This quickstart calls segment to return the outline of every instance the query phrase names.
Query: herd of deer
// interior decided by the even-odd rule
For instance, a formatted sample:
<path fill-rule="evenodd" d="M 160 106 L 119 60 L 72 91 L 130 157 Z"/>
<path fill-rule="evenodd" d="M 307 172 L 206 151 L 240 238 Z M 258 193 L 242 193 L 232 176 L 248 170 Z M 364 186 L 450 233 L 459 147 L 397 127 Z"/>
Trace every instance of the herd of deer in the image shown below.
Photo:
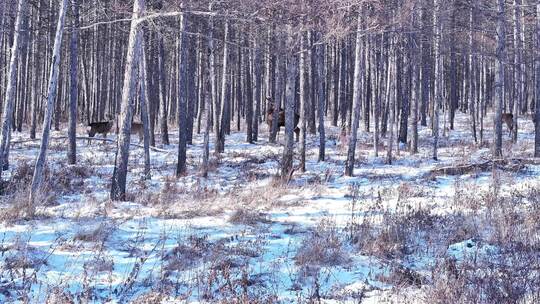
<path fill-rule="evenodd" d="M 108 133 L 111 133 L 112 128 L 115 124 L 114 120 L 95 122 L 89 123 L 87 131 L 89 137 L 93 138 L 97 134 L 102 134 L 106 138 Z M 133 122 L 131 128 L 131 134 L 138 134 L 139 138 L 142 142 L 144 134 L 143 129 L 143 124 L 139 122 Z M 511 135 L 513 131 L 513 113 L 503 113 L 501 118 L 506 125 Z M 280 106 L 278 113 L 277 118 L 278 134 L 281 127 L 285 127 L 285 111 Z M 266 115 L 266 122 L 270 131 L 274 118 L 274 110 L 272 106 L 269 106 Z M 296 138 L 298 141 L 300 129 L 297 126 L 299 122 L 300 116 L 295 112 L 294 127 L 294 131 L 296 134 Z M 116 133 L 118 133 L 118 125 L 116 128 Z M 534 115 L 533 117 L 533 122 L 535 123 Z"/>

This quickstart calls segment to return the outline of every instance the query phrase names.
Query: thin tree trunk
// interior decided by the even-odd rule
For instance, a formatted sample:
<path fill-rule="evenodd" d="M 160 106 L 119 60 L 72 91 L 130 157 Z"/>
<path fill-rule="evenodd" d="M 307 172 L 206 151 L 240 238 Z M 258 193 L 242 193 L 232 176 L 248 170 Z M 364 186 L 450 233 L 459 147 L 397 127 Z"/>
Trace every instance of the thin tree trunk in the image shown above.
<path fill-rule="evenodd" d="M 300 147 L 299 151 L 300 155 L 300 172 L 305 172 L 305 168 L 306 154 L 305 156 L 306 143 L 307 103 L 307 89 L 306 91 L 307 79 L 306 70 L 307 66 L 306 59 L 307 55 L 306 46 L 306 38 L 304 33 L 301 33 L 300 41 L 301 39 L 300 47 L 301 51 L 300 56 L 299 72 L 300 102 Z"/>
<path fill-rule="evenodd" d="M 534 157 L 540 157 L 540 1 L 536 5 L 536 35 L 537 37 L 535 54 L 536 64 L 536 89 L 535 112 L 535 142 Z"/>
<path fill-rule="evenodd" d="M 149 108 L 148 85 L 147 87 L 148 80 L 146 72 L 146 55 L 144 45 L 145 44 L 141 42 L 141 59 L 138 65 L 139 76 L 140 86 L 140 97 L 141 119 L 143 126 L 144 138 L 143 136 L 144 158 L 145 165 L 144 170 L 144 179 L 151 179 L 151 174 L 150 169 L 151 165 L 150 160 L 150 131 Z M 141 41 L 145 38 L 141 30 L 139 33 Z"/>
<path fill-rule="evenodd" d="M 281 165 L 281 179 L 283 183 L 288 183 L 293 173 L 294 140 L 294 127 L 295 113 L 294 109 L 295 101 L 295 84 L 297 64 L 295 55 L 291 52 L 288 56 L 289 60 L 286 70 L 285 101 L 285 145 Z M 287 46 L 291 47 L 294 41 L 292 29 L 289 25 L 287 32 L 288 37 Z M 274 108 L 274 113 L 278 113 L 276 108 Z"/>
<path fill-rule="evenodd" d="M 317 58 L 317 84 L 318 88 L 317 93 L 317 109 L 318 121 L 319 143 L 319 152 L 318 161 L 325 161 L 325 140 L 326 142 L 325 133 L 324 119 L 325 115 L 325 107 L 327 99 L 325 88 L 324 61 L 325 56 L 324 51 L 325 48 L 324 45 L 318 47 L 316 52 Z"/>
<path fill-rule="evenodd" d="M 160 108 L 160 113 L 159 117 L 161 137 L 162 143 L 165 145 L 169 145 L 168 126 L 168 113 L 167 108 L 166 85 L 165 53 L 164 46 L 164 41 L 161 37 L 158 46 L 158 77 L 159 81 L 158 88 L 159 92 Z"/>
<path fill-rule="evenodd" d="M 246 120 L 246 141 L 249 143 L 253 143 L 254 138 L 253 114 L 253 93 L 252 80 L 251 76 L 252 76 L 250 60 L 250 52 L 251 51 L 247 50 L 244 55 L 244 70 L 246 94 L 245 110 Z M 246 39 L 246 47 L 250 47 L 248 42 Z"/>
<path fill-rule="evenodd" d="M 353 115 L 352 126 L 350 136 L 347 156 L 347 160 L 345 166 L 345 176 L 353 176 L 354 172 L 355 156 L 355 152 L 357 141 L 357 134 L 359 126 L 361 114 L 360 112 L 361 104 L 361 76 L 363 72 L 361 69 L 362 52 L 361 54 L 361 36 L 362 16 L 360 12 L 357 18 L 357 30 L 355 48 L 354 74 L 353 83 L 353 106 L 354 110 Z"/>
<path fill-rule="evenodd" d="M 253 118 L 253 136 L 252 141 L 258 141 L 259 127 L 259 123 L 261 115 L 261 95 L 262 89 L 261 91 L 262 86 L 261 69 L 261 51 L 259 50 L 259 46 L 256 41 L 254 45 L 253 64 L 252 62 L 253 70 L 253 75 L 255 82 L 255 112 Z"/>
<path fill-rule="evenodd" d="M 71 165 L 76 163 L 76 134 L 77 116 L 78 94 L 78 51 L 79 5 L 78 0 L 73 0 L 71 6 L 73 17 L 72 23 L 73 27 L 71 35 L 70 55 L 70 98 L 68 130 L 69 145 L 68 152 L 68 161 Z"/>
<path fill-rule="evenodd" d="M 219 103 L 214 103 L 215 131 L 216 131 L 215 154 L 224 153 L 226 124 L 230 123 L 227 119 L 230 113 L 230 100 L 228 97 L 227 91 L 229 87 L 228 66 L 229 48 L 227 43 L 229 31 L 228 21 L 225 21 L 224 30 L 223 65 L 222 69 L 221 92 L 221 106 L 223 107 L 220 114 Z M 220 117 L 221 119 L 221 127 L 220 124 Z"/>
<path fill-rule="evenodd" d="M 439 130 L 439 109 L 441 105 L 442 101 L 442 88 L 443 90 L 442 81 L 442 63 L 440 51 L 441 36 L 440 13 L 440 0 L 435 0 L 434 16 L 433 21 L 435 39 L 434 46 L 435 69 L 434 74 L 434 96 L 435 98 L 433 106 L 433 134 L 434 138 L 433 143 L 433 159 L 438 161 L 438 152 Z"/>
<path fill-rule="evenodd" d="M 121 126 L 119 135 L 111 188 L 110 198 L 113 200 L 125 200 L 126 187 L 130 140 L 133 109 L 133 101 L 135 93 L 137 65 L 141 51 L 142 35 L 139 35 L 140 25 L 137 19 L 143 14 L 145 7 L 145 0 L 135 0 L 133 10 L 132 19 L 127 50 L 126 62 L 123 86 L 122 95 L 120 119 Z"/>
<path fill-rule="evenodd" d="M 188 75 L 186 75 L 187 55 L 187 41 L 185 32 L 187 23 L 185 15 L 180 15 L 180 23 L 178 44 L 178 52 L 179 50 L 177 66 L 178 65 L 178 92 L 177 112 L 179 132 L 178 158 L 177 162 L 176 175 L 178 177 L 186 173 L 186 162 L 187 154 L 186 156 L 187 136 L 188 129 L 187 116 L 187 100 L 188 95 L 187 88 L 187 79 Z"/>
<path fill-rule="evenodd" d="M 54 43 L 50 73 L 47 101 L 45 112 L 40 149 L 36 162 L 32 182 L 29 200 L 30 205 L 29 216 L 33 214 L 33 209 L 35 205 L 36 196 L 40 190 L 43 178 L 43 172 L 46 160 L 52 116 L 54 109 L 54 102 L 56 98 L 59 69 L 61 58 L 61 46 L 64 27 L 65 16 L 68 0 L 63 0 L 60 9 Z"/>
<path fill-rule="evenodd" d="M 514 106 L 512 110 L 513 114 L 513 128 L 512 139 L 515 144 L 518 139 L 518 120 L 520 112 L 521 107 L 523 102 L 523 93 L 521 83 L 521 73 L 522 75 L 521 64 L 522 59 L 521 56 L 521 27 L 520 23 L 521 15 L 520 11 L 521 1 L 519 0 L 514 0 L 514 16 L 513 14 L 514 22 L 514 55 L 514 80 L 513 82 L 514 86 L 513 90 L 514 94 Z"/>
<path fill-rule="evenodd" d="M 505 49 L 505 5 L 504 0 L 498 0 L 497 22 L 496 31 L 497 33 L 496 37 L 497 44 L 496 57 L 497 55 L 495 70 L 495 99 L 494 134 L 493 153 L 493 157 L 497 158 L 502 157 L 502 113 L 504 102 L 504 71 Z"/>
<path fill-rule="evenodd" d="M 475 104 L 475 79 L 476 75 L 475 70 L 476 65 L 475 54 L 476 51 L 475 44 L 473 28 L 475 20 L 476 15 L 476 1 L 471 7 L 469 27 L 470 32 L 469 35 L 469 44 L 470 48 L 469 57 L 469 96 L 468 94 L 469 102 L 469 108 L 471 123 L 472 132 L 475 143 L 477 143 L 476 111 Z"/>
<path fill-rule="evenodd" d="M 18 58 L 20 53 L 20 47 L 22 35 L 21 28 L 26 12 L 27 0 L 19 0 L 17 11 L 17 17 L 15 23 L 13 43 L 11 51 L 11 57 L 9 66 L 9 70 L 7 78 L 7 83 L 4 102 L 2 122 L 0 133 L 0 179 L 3 170 L 7 169 L 9 148 L 9 141 L 10 137 L 13 113 L 13 109 L 15 102 L 16 84 L 17 80 L 16 78 L 18 70 L 17 69 Z"/>

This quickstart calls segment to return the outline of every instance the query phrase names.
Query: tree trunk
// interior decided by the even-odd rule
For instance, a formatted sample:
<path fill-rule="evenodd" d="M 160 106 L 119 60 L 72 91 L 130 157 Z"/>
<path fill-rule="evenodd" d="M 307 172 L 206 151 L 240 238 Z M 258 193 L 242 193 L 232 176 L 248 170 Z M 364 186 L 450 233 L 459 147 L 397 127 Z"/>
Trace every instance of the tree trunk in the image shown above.
<path fill-rule="evenodd" d="M 434 138 L 433 143 L 433 159 L 438 161 L 438 152 L 439 130 L 439 109 L 441 105 L 443 96 L 442 95 L 443 84 L 442 73 L 442 63 L 440 51 L 441 36 L 440 11 L 440 0 L 435 0 L 434 5 L 435 5 L 434 12 L 433 22 L 435 39 L 434 44 L 434 57 L 435 61 L 434 80 L 434 96 L 435 98 L 433 106 L 433 134 Z"/>
<path fill-rule="evenodd" d="M 223 65 L 222 69 L 221 90 L 221 106 L 223 107 L 220 114 L 219 105 L 214 103 L 215 109 L 215 119 L 216 127 L 215 125 L 216 135 L 215 152 L 216 154 L 224 152 L 226 124 L 230 123 L 227 119 L 230 113 L 230 100 L 228 97 L 227 91 L 229 87 L 228 64 L 229 51 L 228 42 L 227 44 L 229 30 L 228 21 L 225 21 L 223 55 Z M 221 118 L 221 127 L 219 122 L 220 122 L 219 118 Z"/>
<path fill-rule="evenodd" d="M 145 162 L 144 173 L 144 179 L 151 179 L 150 164 L 150 154 L 149 150 L 150 144 L 150 133 L 149 108 L 148 85 L 147 86 L 148 80 L 146 72 L 146 56 L 145 52 L 144 43 L 141 42 L 142 47 L 141 48 L 141 59 L 138 65 L 139 76 L 140 86 L 140 97 L 141 119 L 143 125 L 144 139 L 143 137 L 144 157 Z M 141 37 L 141 41 L 145 38 L 141 31 L 139 34 Z"/>
<path fill-rule="evenodd" d="M 496 57 L 497 55 L 495 70 L 495 100 L 494 132 L 493 153 L 493 157 L 498 158 L 502 157 L 502 111 L 504 103 L 504 71 L 505 49 L 505 5 L 504 0 L 497 0 L 498 6 L 496 31 L 497 33 L 496 38 L 497 44 Z"/>
<path fill-rule="evenodd" d="M 7 83 L 3 108 L 2 126 L 0 132 L 0 179 L 3 170 L 7 169 L 9 148 L 9 141 L 11 129 L 13 113 L 13 109 L 15 102 L 16 84 L 17 80 L 16 77 L 18 72 L 17 67 L 18 60 L 22 35 L 21 28 L 26 12 L 27 0 L 19 0 L 17 11 L 17 15 L 15 23 L 13 43 L 11 51 L 11 56 L 7 78 Z"/>
<path fill-rule="evenodd" d="M 359 126 L 361 114 L 360 112 L 361 104 L 361 74 L 362 76 L 361 65 L 362 56 L 361 49 L 361 38 L 362 16 L 360 12 L 357 18 L 357 30 L 355 48 L 354 74 L 353 85 L 353 106 L 354 110 L 353 115 L 352 126 L 350 136 L 347 156 L 347 160 L 345 166 L 345 176 L 353 176 L 355 160 L 355 152 L 357 141 L 357 134 Z"/>
<path fill-rule="evenodd" d="M 514 16 L 513 14 L 514 22 L 514 35 L 513 39 L 514 43 L 514 50 L 513 54 L 514 64 L 514 79 L 513 83 L 514 87 L 513 89 L 514 95 L 514 106 L 512 110 L 513 114 L 513 128 L 512 139 L 515 144 L 518 139 L 518 120 L 521 106 L 523 102 L 523 93 L 521 83 L 521 60 L 522 62 L 521 53 L 521 49 L 522 45 L 521 38 L 521 27 L 520 23 L 521 19 L 521 14 L 520 10 L 521 2 L 520 0 L 514 0 L 513 4 L 514 6 Z"/>
<path fill-rule="evenodd" d="M 535 112 L 535 142 L 534 157 L 540 157 L 540 93 L 539 95 L 540 89 L 540 2 L 536 4 L 536 33 L 537 39 L 536 43 L 537 43 L 535 52 L 536 66 L 536 89 Z"/>
<path fill-rule="evenodd" d="M 307 107 L 308 93 L 306 89 L 307 81 L 307 75 L 306 71 L 307 65 L 306 59 L 307 55 L 306 44 L 306 38 L 304 33 L 301 33 L 300 41 L 301 39 L 300 48 L 301 51 L 300 56 L 299 72 L 300 102 L 300 152 L 300 172 L 305 172 L 306 151 L 306 139 Z"/>
<path fill-rule="evenodd" d="M 187 136 L 188 129 L 187 116 L 187 100 L 188 95 L 187 88 L 188 88 L 187 81 L 187 77 L 193 77 L 186 74 L 186 65 L 188 64 L 187 51 L 188 46 L 185 32 L 186 30 L 186 16 L 182 14 L 180 18 L 179 34 L 180 36 L 178 40 L 178 63 L 177 61 L 178 69 L 178 81 L 177 86 L 178 90 L 177 94 L 177 112 L 179 132 L 179 136 L 178 155 L 176 173 L 177 177 L 184 175 L 186 172 L 186 162 L 187 154 L 186 156 Z"/>
<path fill-rule="evenodd" d="M 316 53 L 317 57 L 317 88 L 317 109 L 318 121 L 319 143 L 319 152 L 318 161 L 325 161 L 325 125 L 324 127 L 325 107 L 327 98 L 325 89 L 324 60 L 325 55 L 324 53 L 325 45 L 317 47 Z"/>
<path fill-rule="evenodd" d="M 169 145 L 168 126 L 168 113 L 167 108 L 166 85 L 165 52 L 164 47 L 164 43 L 163 38 L 160 38 L 158 46 L 158 77 L 159 81 L 158 88 L 159 92 L 160 110 L 159 120 L 160 124 L 161 140 L 164 145 Z"/>
<path fill-rule="evenodd" d="M 139 35 L 140 25 L 137 19 L 143 14 L 145 7 L 145 0 L 135 0 L 127 49 L 126 61 L 122 95 L 120 118 L 121 127 L 119 131 L 117 149 L 115 160 L 115 166 L 113 172 L 110 197 L 113 200 L 125 200 L 127 175 L 132 118 L 133 114 L 133 101 L 135 93 L 137 65 L 141 51 L 142 35 Z"/>
<path fill-rule="evenodd" d="M 54 102 L 56 98 L 59 69 L 61 58 L 61 46 L 64 27 L 65 13 L 67 9 L 68 0 L 63 0 L 60 9 L 54 43 L 50 73 L 47 101 L 45 112 L 40 149 L 36 162 L 32 182 L 31 190 L 29 200 L 31 209 L 33 210 L 36 196 L 40 190 L 43 178 L 43 172 L 46 160 L 52 116 L 54 109 Z"/>
<path fill-rule="evenodd" d="M 281 165 L 281 179 L 283 183 L 288 183 L 292 175 L 293 171 L 294 141 L 294 128 L 295 112 L 294 108 L 295 104 L 295 84 L 297 64 L 297 59 L 292 51 L 288 54 L 289 61 L 286 68 L 285 101 L 285 145 Z M 293 47 L 294 43 L 292 28 L 289 26 L 287 32 L 288 36 L 287 47 Z"/>
<path fill-rule="evenodd" d="M 469 108 L 471 123 L 472 132 L 475 143 L 477 143 L 476 119 L 475 96 L 475 83 L 476 75 L 475 71 L 476 65 L 476 59 L 475 52 L 476 52 L 474 36 L 473 28 L 475 20 L 476 6 L 476 2 L 471 6 L 469 25 L 469 31 L 470 29 L 469 38 L 469 44 L 470 48 L 469 55 L 469 93 L 468 97 L 469 101 Z"/>
<path fill-rule="evenodd" d="M 76 164 L 76 136 L 77 116 L 78 94 L 78 51 L 79 5 L 78 0 L 73 0 L 71 6 L 73 17 L 72 23 L 73 27 L 71 35 L 70 55 L 70 97 L 68 139 L 69 137 L 68 160 L 69 164 Z"/>
<path fill-rule="evenodd" d="M 262 86 L 261 69 L 261 51 L 259 50 L 259 46 L 255 41 L 254 50 L 252 67 L 253 65 L 253 75 L 255 82 L 255 112 L 253 118 L 253 136 L 252 141 L 258 141 L 259 127 L 259 123 L 261 115 L 261 95 L 262 89 L 261 91 Z"/>
<path fill-rule="evenodd" d="M 249 143 L 253 143 L 254 134 L 253 125 L 253 96 L 252 77 L 250 59 L 250 51 L 246 49 L 244 56 L 244 69 L 245 73 L 244 73 L 246 93 L 245 111 L 246 129 L 246 141 Z M 246 47 L 250 47 L 248 42 L 246 39 Z"/>

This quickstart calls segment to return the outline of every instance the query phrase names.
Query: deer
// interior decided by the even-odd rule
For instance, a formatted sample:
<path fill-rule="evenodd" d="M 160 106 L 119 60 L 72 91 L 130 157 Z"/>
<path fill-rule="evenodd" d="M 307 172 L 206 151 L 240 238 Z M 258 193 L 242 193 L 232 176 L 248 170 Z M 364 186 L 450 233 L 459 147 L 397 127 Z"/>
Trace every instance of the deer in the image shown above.
<path fill-rule="evenodd" d="M 266 122 L 269 128 L 269 132 L 271 132 L 272 124 L 274 117 L 274 109 L 272 105 L 272 103 L 270 103 L 266 114 Z M 278 128 L 277 132 L 279 133 L 281 127 L 285 127 L 285 111 L 284 109 L 280 107 L 279 109 L 278 116 Z M 300 130 L 297 126 L 299 122 L 300 117 L 301 116 L 296 113 L 295 112 L 294 125 L 294 131 L 296 135 L 296 141 L 299 141 L 299 136 Z"/>
<path fill-rule="evenodd" d="M 502 121 L 505 123 L 509 131 L 510 136 L 511 135 L 513 131 L 513 114 L 511 113 L 503 113 L 501 116 Z"/>
<path fill-rule="evenodd" d="M 143 124 L 139 122 L 132 122 L 131 129 L 131 134 L 138 134 L 139 140 L 139 142 L 142 142 L 144 137 L 144 133 Z"/>
<path fill-rule="evenodd" d="M 106 137 L 107 139 L 107 134 L 110 133 L 114 123 L 113 119 L 108 121 L 94 122 L 89 123 L 87 128 L 87 132 L 89 137 L 92 138 L 97 134 L 103 134 L 105 139 Z M 90 139 L 88 141 L 90 144 Z"/>

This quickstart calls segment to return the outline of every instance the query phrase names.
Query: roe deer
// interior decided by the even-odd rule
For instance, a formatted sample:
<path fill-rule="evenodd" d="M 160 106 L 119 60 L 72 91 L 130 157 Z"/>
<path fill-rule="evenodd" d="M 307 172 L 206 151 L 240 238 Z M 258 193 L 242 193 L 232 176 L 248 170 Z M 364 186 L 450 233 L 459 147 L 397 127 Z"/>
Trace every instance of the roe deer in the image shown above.
<path fill-rule="evenodd" d="M 278 128 L 277 132 L 279 133 L 281 127 L 285 127 L 285 110 L 280 107 L 279 109 L 278 116 Z M 272 122 L 274 118 L 274 111 L 273 107 L 270 106 L 267 111 L 266 120 L 270 133 L 272 126 Z M 296 134 L 296 141 L 298 141 L 299 140 L 299 136 L 300 130 L 297 126 L 299 122 L 300 117 L 301 116 L 296 113 L 295 112 L 294 125 L 294 131 Z"/>
<path fill-rule="evenodd" d="M 339 142 L 340 150 L 343 154 L 344 153 L 348 150 L 349 141 L 349 137 L 347 133 L 347 128 L 342 126 L 339 137 Z"/>
<path fill-rule="evenodd" d="M 510 136 L 513 132 L 513 114 L 511 113 L 503 113 L 501 117 L 503 122 L 506 124 L 510 133 Z"/>
<path fill-rule="evenodd" d="M 139 142 L 142 142 L 144 137 L 144 133 L 143 124 L 139 122 L 132 122 L 131 129 L 131 134 L 138 134 L 139 138 Z"/>
<path fill-rule="evenodd" d="M 87 132 L 89 137 L 92 138 L 97 134 L 103 134 L 106 139 L 107 135 L 111 130 L 114 124 L 114 121 L 110 120 L 112 121 L 95 122 L 89 123 L 87 128 Z"/>

